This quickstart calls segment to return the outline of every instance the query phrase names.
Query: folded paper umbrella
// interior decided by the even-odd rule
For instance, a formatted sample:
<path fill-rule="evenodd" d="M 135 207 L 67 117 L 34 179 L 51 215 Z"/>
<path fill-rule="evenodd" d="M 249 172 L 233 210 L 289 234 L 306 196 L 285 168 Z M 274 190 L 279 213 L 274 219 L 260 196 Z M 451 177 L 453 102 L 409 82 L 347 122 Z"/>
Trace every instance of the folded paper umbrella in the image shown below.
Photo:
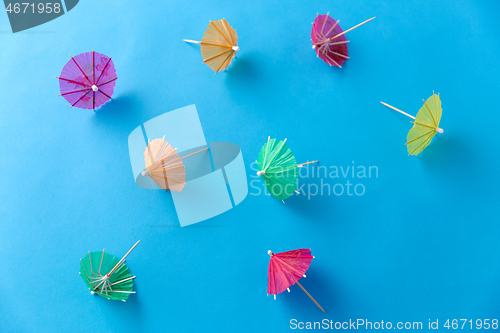
<path fill-rule="evenodd" d="M 80 260 L 81 264 L 79 273 L 90 290 L 92 294 L 97 294 L 110 300 L 121 300 L 125 302 L 131 293 L 136 293 L 132 291 L 133 283 L 133 279 L 137 277 L 132 275 L 126 265 L 124 265 L 125 259 L 138 244 L 140 239 L 125 255 L 121 260 L 116 257 L 103 251 L 89 252 L 84 258 Z"/>
<path fill-rule="evenodd" d="M 383 102 L 380 102 L 384 105 L 413 119 L 414 126 L 410 130 L 407 137 L 407 143 L 406 143 L 409 155 L 417 155 L 425 149 L 429 145 L 433 138 L 438 133 L 443 133 L 443 129 L 439 128 L 439 124 L 441 119 L 442 113 L 441 102 L 439 94 L 434 94 L 426 100 L 428 101 L 423 100 L 424 104 L 420 109 L 415 117 L 394 107 Z"/>
<path fill-rule="evenodd" d="M 346 40 L 345 34 L 350 31 L 374 19 L 374 17 L 363 22 L 345 31 L 343 31 L 339 24 L 339 20 L 335 20 L 327 14 L 325 15 L 318 15 L 312 25 L 311 39 L 313 44 L 313 49 L 315 49 L 318 57 L 331 66 L 337 66 L 341 68 L 342 64 L 348 59 L 348 49 L 347 45 L 350 41 Z"/>
<path fill-rule="evenodd" d="M 286 143 L 287 138 L 283 141 L 268 137 L 268 141 L 261 149 L 257 161 L 256 160 L 259 170 L 256 174 L 263 179 L 267 190 L 272 196 L 283 201 L 295 193 L 300 194 L 296 189 L 298 182 L 298 168 L 311 163 L 316 163 L 319 161 L 315 161 L 299 164 L 297 164 L 293 154 Z"/>
<path fill-rule="evenodd" d="M 271 257 L 268 272 L 268 294 L 274 295 L 274 299 L 276 299 L 276 295 L 286 290 L 290 291 L 289 287 L 295 284 L 297 284 L 311 299 L 324 313 L 325 311 L 305 289 L 298 281 L 300 278 L 305 277 L 305 273 L 308 269 L 313 258 L 310 249 L 298 249 L 290 251 L 275 254 L 269 250 L 268 253 Z"/>
<path fill-rule="evenodd" d="M 210 21 L 208 27 L 203 36 L 201 42 L 192 40 L 184 39 L 185 42 L 192 43 L 201 44 L 201 51 L 204 62 L 217 73 L 218 72 L 226 69 L 231 62 L 239 48 L 237 44 L 238 38 L 236 32 L 225 19 L 214 21 Z"/>
<path fill-rule="evenodd" d="M 144 152 L 145 162 L 145 170 L 140 173 L 145 177 L 148 176 L 158 185 L 164 190 L 168 190 L 180 192 L 184 188 L 186 181 L 186 174 L 185 167 L 182 160 L 196 154 L 208 149 L 208 147 L 188 155 L 181 158 L 177 152 L 168 142 L 164 140 L 165 136 L 161 139 L 155 139 L 149 142 Z"/>
<path fill-rule="evenodd" d="M 64 67 L 61 73 L 60 77 L 56 77 L 59 81 L 61 95 L 73 106 L 80 108 L 94 110 L 111 99 L 117 78 L 115 67 L 111 58 L 103 54 L 94 51 L 83 53 L 71 58 L 71 59 Z"/>

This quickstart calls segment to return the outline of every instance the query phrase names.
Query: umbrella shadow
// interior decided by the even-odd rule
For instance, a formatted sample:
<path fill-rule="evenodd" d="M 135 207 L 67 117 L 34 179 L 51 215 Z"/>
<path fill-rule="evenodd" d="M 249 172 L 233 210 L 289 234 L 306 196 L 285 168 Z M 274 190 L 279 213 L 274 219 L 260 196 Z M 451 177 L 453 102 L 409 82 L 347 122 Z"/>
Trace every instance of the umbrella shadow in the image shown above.
<path fill-rule="evenodd" d="M 282 92 L 283 82 L 281 77 L 271 70 L 275 61 L 266 54 L 260 53 L 256 51 L 250 51 L 239 56 L 233 62 L 226 72 L 226 76 L 225 80 L 226 88 L 229 91 L 231 98 L 239 104 L 244 103 L 244 105 L 250 108 L 261 108 L 282 110 L 282 98 L 288 97 Z M 253 98 L 249 99 L 249 93 Z"/>
<path fill-rule="evenodd" d="M 341 306 L 338 302 L 335 295 L 339 293 L 334 290 L 334 284 L 331 279 L 327 280 L 317 269 L 310 268 L 306 274 L 307 278 L 302 278 L 298 281 L 325 311 L 327 316 L 331 317 L 331 313 L 336 314 L 340 312 Z M 298 285 L 290 286 L 290 292 L 285 291 L 276 297 L 283 298 L 283 303 L 289 308 L 291 312 L 299 314 L 303 317 L 308 318 L 322 318 L 326 315 L 317 306 L 303 291 Z"/>
<path fill-rule="evenodd" d="M 423 166 L 429 174 L 435 176 L 440 183 L 445 183 L 461 181 L 463 182 L 465 177 L 475 174 L 480 166 L 481 162 L 476 150 L 460 135 L 453 133 L 449 135 L 436 136 L 433 141 L 417 158 L 421 161 Z"/>
<path fill-rule="evenodd" d="M 140 120 L 139 113 L 142 107 L 141 100 L 132 94 L 122 94 L 117 97 L 109 101 L 96 110 L 95 113 L 94 122 L 107 125 L 110 124 L 122 127 L 125 125 L 137 126 Z"/>
<path fill-rule="evenodd" d="M 131 295 L 125 302 L 119 301 L 110 301 L 94 294 L 94 296 L 99 298 L 99 302 L 102 302 L 102 307 L 101 312 L 106 314 L 112 321 L 122 326 L 124 330 L 130 327 L 135 327 L 139 332 L 143 325 L 144 313 L 142 310 L 142 306 L 140 296 L 140 287 L 135 281 L 133 290 L 137 293 Z"/>
<path fill-rule="evenodd" d="M 337 198 L 333 191 L 334 182 L 328 177 L 323 178 L 319 176 L 312 176 L 314 177 L 299 178 L 299 185 L 298 190 L 302 193 L 293 195 L 285 201 L 288 209 L 292 210 L 296 213 L 304 216 L 309 224 L 312 220 L 315 223 L 326 223 L 332 219 L 332 212 L 336 210 L 338 200 L 334 200 Z"/>
<path fill-rule="evenodd" d="M 246 83 L 257 80 L 259 76 L 259 72 L 256 64 L 256 60 L 259 56 L 254 53 L 246 54 L 238 56 L 233 59 L 232 63 L 226 71 L 227 75 L 228 75 L 226 79 L 229 83 Z"/>
<path fill-rule="evenodd" d="M 267 59 L 265 55 L 257 52 L 250 52 L 234 59 L 233 62 L 227 70 L 226 83 L 229 89 L 236 97 L 247 96 L 250 90 L 253 94 L 265 95 L 272 94 L 272 90 L 270 86 L 274 80 L 270 77 L 266 77 L 267 72 L 264 64 L 269 63 L 269 59 Z"/>
<path fill-rule="evenodd" d="M 441 135 L 437 134 L 433 139 L 430 144 L 426 147 L 422 153 L 417 156 L 418 158 L 426 163 L 436 162 L 440 164 L 451 162 L 456 162 L 456 161 L 451 160 L 462 154 L 456 154 L 460 152 L 464 149 L 462 143 L 464 142 L 460 142 L 460 136 L 450 135 Z"/>
<path fill-rule="evenodd" d="M 349 71 L 349 66 L 350 68 L 349 61 L 350 60 L 348 60 L 343 63 L 341 68 L 337 66 L 330 66 L 330 69 L 334 74 L 343 78 L 347 77 L 349 75 L 345 72 Z"/>
<path fill-rule="evenodd" d="M 329 195 L 317 195 L 308 197 L 307 193 L 303 194 L 295 195 L 286 200 L 286 207 L 298 214 L 303 215 L 307 220 L 309 224 L 312 221 L 316 223 L 324 223 L 332 218 L 332 212 L 335 211 L 335 196 Z M 314 182 L 309 182 L 306 186 L 315 184 L 319 188 L 321 184 Z"/>

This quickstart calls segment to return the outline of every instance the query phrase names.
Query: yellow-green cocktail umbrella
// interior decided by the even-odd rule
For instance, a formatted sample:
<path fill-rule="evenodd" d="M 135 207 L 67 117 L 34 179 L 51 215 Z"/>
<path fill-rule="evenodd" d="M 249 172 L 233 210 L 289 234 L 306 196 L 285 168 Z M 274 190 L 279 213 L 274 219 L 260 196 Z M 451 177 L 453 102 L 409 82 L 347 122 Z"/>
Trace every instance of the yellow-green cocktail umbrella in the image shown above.
<path fill-rule="evenodd" d="M 424 104 L 420 109 L 415 118 L 409 114 L 383 102 L 380 102 L 384 105 L 409 117 L 416 121 L 413 121 L 414 125 L 410 130 L 407 137 L 407 143 L 406 143 L 409 155 L 417 155 L 425 149 L 429 145 L 433 138 L 438 133 L 443 133 L 443 129 L 439 128 L 442 113 L 441 102 L 439 94 L 434 94 L 425 101 Z"/>

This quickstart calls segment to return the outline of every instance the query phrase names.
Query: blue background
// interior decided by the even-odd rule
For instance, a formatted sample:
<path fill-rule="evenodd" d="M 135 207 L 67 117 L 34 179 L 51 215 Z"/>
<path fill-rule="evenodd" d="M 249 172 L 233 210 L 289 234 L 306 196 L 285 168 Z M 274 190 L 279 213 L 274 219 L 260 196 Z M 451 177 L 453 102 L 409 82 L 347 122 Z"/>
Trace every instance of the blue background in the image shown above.
<path fill-rule="evenodd" d="M 498 102 L 500 3 L 492 1 L 312 1 L 104 1 L 81 1 L 72 11 L 51 22 L 22 33 L 11 34 L 6 14 L 0 14 L 1 48 L 0 185 L 0 332 L 113 332 L 288 331 L 291 318 L 301 321 L 365 319 L 373 321 L 422 321 L 425 328 L 429 319 L 466 318 L 498 318 L 500 304 L 499 217 Z M 287 140 L 299 163 L 317 158 L 323 166 L 378 166 L 378 178 L 350 180 L 365 185 L 364 196 L 296 196 L 283 203 L 264 195 L 252 195 L 231 211 L 193 226 L 180 228 L 169 192 L 143 190 L 134 184 L 127 148 L 127 137 L 136 126 L 162 113 L 195 103 L 208 141 L 229 141 L 241 146 L 250 182 L 255 172 L 251 167 L 268 135 Z M 57 77 L 70 56 L 94 50 L 112 56 L 119 76 L 113 100 L 95 112 L 71 108 L 59 94 Z M 120 257 L 139 239 L 143 240 L 128 258 L 127 265 L 136 277 L 136 293 L 126 302 L 113 302 L 91 295 L 78 274 L 80 260 L 88 251 L 103 250 Z M 266 296 L 268 251 L 280 252 L 303 247 L 312 249 L 315 258 L 302 284 L 328 312 L 324 315 L 296 285 L 275 300 Z M 373 16 L 378 18 L 348 34 L 350 58 L 342 69 L 330 67 L 314 55 L 310 40 L 311 23 L 317 14 L 329 12 L 346 29 Z M 183 43 L 182 38 L 200 39 L 209 21 L 226 18 L 237 31 L 241 50 L 227 71 L 216 75 L 203 63 L 198 46 Z M 419 157 L 408 157 L 404 144 L 411 125 L 408 118 L 380 105 L 380 99 L 414 115 L 433 90 L 440 93 L 444 108 L 441 126 L 444 130 Z M 319 179 L 302 179 L 301 184 L 319 183 Z M 327 179 L 332 185 L 349 179 Z"/>

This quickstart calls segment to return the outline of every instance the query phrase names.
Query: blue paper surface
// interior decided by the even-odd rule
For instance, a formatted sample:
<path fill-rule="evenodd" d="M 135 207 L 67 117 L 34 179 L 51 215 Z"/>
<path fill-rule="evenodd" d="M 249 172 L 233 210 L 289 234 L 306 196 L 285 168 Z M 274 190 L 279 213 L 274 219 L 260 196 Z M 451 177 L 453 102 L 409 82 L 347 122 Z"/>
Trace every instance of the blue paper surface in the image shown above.
<path fill-rule="evenodd" d="M 172 197 L 178 214 L 180 225 L 185 226 L 202 221 L 222 213 L 232 208 L 231 202 L 221 169 L 214 172 L 186 183 L 186 185 L 181 192 L 171 192 Z"/>
<path fill-rule="evenodd" d="M 12 35 L 6 12 L 0 13 L 0 77 L 2 81 L 0 121 L 0 218 L 0 332 L 288 332 L 291 319 L 306 321 L 361 319 L 386 322 L 431 321 L 458 318 L 478 319 L 497 318 L 500 305 L 500 231 L 498 207 L 500 185 L 497 128 L 500 118 L 497 99 L 500 73 L 499 3 L 495 1 L 363 1 L 359 0 L 270 2 L 266 1 L 81 1 L 70 12 L 31 30 Z M 159 115 L 195 103 L 207 142 L 232 142 L 241 147 L 249 184 L 247 198 L 224 215 L 181 229 L 170 193 L 141 189 L 133 180 L 127 144 L 129 134 L 139 125 Z M 328 166 L 327 172 L 337 176 L 300 178 L 303 192 L 334 186 L 339 195 L 293 196 L 284 203 L 263 194 L 255 195 L 263 186 L 252 165 L 268 135 L 286 139 L 298 162 L 320 159 L 320 165 L 301 169 L 302 174 Z M 95 112 L 71 108 L 59 94 L 57 79 L 69 56 L 94 49 L 112 57 L 118 74 L 114 99 Z M 136 277 L 133 294 L 126 303 L 108 301 L 90 294 L 78 274 L 79 260 L 89 251 L 105 250 L 117 255 L 124 254 L 140 238 L 141 242 L 127 259 L 127 266 Z M 323 314 L 297 285 L 274 299 L 266 297 L 268 250 L 276 252 L 310 247 L 315 258 L 302 284 L 328 313 Z M 317 14 L 329 12 L 345 30 L 371 17 L 378 18 L 347 34 L 350 58 L 341 69 L 331 68 L 315 56 L 310 40 L 311 23 Z M 182 38 L 201 39 L 209 21 L 224 18 L 238 31 L 240 50 L 226 72 L 216 74 L 202 62 L 199 46 L 182 43 Z M 443 135 L 438 135 L 419 157 L 408 157 L 405 144 L 410 119 L 379 104 L 381 100 L 414 115 L 434 90 L 441 94 Z M 378 177 L 352 177 L 351 166 L 378 167 Z M 352 194 L 357 183 L 366 186 L 363 196 Z"/>

